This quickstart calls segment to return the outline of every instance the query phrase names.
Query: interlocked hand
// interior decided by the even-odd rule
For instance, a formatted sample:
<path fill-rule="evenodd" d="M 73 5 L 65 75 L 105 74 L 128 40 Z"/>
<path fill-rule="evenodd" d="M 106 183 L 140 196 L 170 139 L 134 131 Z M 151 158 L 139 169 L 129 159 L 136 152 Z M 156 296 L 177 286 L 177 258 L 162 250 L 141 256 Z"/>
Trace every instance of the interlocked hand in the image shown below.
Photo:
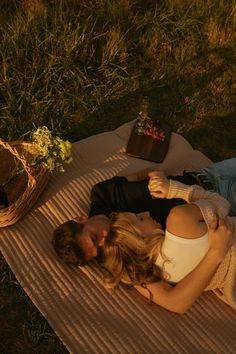
<path fill-rule="evenodd" d="M 153 198 L 166 198 L 168 194 L 170 182 L 169 181 L 166 177 L 163 171 L 153 171 L 148 174 L 148 175 L 150 178 L 148 186 L 150 193 Z"/>

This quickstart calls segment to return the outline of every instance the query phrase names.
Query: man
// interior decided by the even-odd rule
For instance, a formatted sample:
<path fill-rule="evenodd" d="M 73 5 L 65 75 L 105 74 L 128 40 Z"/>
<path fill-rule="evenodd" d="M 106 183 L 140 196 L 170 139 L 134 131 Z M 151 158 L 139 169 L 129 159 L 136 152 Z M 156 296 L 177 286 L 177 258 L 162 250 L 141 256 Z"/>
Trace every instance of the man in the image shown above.
<path fill-rule="evenodd" d="M 93 259 L 102 260 L 102 251 L 105 239 L 110 229 L 110 224 L 109 215 L 113 212 L 124 212 L 141 213 L 149 210 L 151 217 L 161 224 L 163 229 L 165 229 L 166 218 L 173 207 L 185 203 L 182 199 L 153 199 L 149 192 L 148 185 L 149 179 L 147 178 L 140 181 L 131 181 L 124 177 L 117 176 L 99 183 L 92 188 L 91 195 L 91 206 L 88 218 L 82 217 L 78 217 L 61 225 L 54 231 L 53 238 L 54 247 L 59 257 L 68 263 L 83 266 Z M 167 177 L 181 182 L 188 185 L 196 184 L 201 185 L 204 189 L 213 191 L 218 193 L 227 199 L 231 205 L 231 215 L 236 215 L 236 158 L 232 158 L 212 165 L 199 171 L 189 173 L 184 171 L 183 176 L 169 176 Z"/>

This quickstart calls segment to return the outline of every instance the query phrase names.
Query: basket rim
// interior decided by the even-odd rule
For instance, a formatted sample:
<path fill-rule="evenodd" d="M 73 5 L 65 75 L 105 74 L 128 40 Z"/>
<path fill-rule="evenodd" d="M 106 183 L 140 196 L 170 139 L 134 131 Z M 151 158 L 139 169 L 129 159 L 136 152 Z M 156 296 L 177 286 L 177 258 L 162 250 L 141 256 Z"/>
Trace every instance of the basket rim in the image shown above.
<path fill-rule="evenodd" d="M 24 190 L 14 202 L 8 206 L 0 209 L 0 227 L 8 226 L 14 223 L 24 216 L 36 201 L 38 197 L 42 191 L 45 187 L 49 178 L 50 171 L 47 169 L 42 167 L 36 168 L 32 167 L 27 160 L 27 153 L 33 155 L 33 151 L 27 151 L 26 147 L 32 147 L 34 143 L 25 141 L 14 141 L 6 142 L 0 139 L 0 151 L 3 149 L 7 150 L 22 163 L 24 169 L 26 173 L 27 184 Z M 23 148 L 20 150 L 19 148 Z"/>

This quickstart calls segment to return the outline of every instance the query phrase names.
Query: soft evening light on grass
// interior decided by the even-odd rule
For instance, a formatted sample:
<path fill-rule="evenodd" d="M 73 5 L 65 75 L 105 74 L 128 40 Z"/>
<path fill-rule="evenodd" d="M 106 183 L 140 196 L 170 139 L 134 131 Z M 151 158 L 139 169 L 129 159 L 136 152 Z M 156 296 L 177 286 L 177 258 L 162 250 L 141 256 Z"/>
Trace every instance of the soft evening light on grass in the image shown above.
<path fill-rule="evenodd" d="M 187 138 L 193 146 L 215 161 L 235 157 L 236 72 L 235 59 L 236 23 L 236 1 L 194 0 L 163 1 L 145 0 L 0 0 L 0 126 L 1 138 L 5 140 L 18 140 L 27 133 L 45 125 L 55 136 L 73 142 L 97 133 L 114 129 L 120 125 L 137 117 L 140 96 L 148 96 L 150 100 L 150 116 L 170 124 L 173 130 Z M 1 256 L 0 260 L 1 286 L 1 334 L 0 353 L 67 353 L 67 351 L 20 287 Z"/>

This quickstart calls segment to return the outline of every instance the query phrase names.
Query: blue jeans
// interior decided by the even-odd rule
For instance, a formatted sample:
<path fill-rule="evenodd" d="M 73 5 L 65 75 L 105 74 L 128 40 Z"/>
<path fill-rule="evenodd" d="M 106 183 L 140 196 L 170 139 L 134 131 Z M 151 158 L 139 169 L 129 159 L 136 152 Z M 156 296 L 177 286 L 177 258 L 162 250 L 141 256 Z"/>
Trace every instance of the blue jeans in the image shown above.
<path fill-rule="evenodd" d="M 196 172 L 196 175 L 206 181 L 206 185 L 208 182 L 210 187 L 209 189 L 213 191 L 218 193 L 229 201 L 231 205 L 230 215 L 236 215 L 236 158 L 233 158 L 216 163 L 215 163 L 208 167 L 200 170 Z"/>

